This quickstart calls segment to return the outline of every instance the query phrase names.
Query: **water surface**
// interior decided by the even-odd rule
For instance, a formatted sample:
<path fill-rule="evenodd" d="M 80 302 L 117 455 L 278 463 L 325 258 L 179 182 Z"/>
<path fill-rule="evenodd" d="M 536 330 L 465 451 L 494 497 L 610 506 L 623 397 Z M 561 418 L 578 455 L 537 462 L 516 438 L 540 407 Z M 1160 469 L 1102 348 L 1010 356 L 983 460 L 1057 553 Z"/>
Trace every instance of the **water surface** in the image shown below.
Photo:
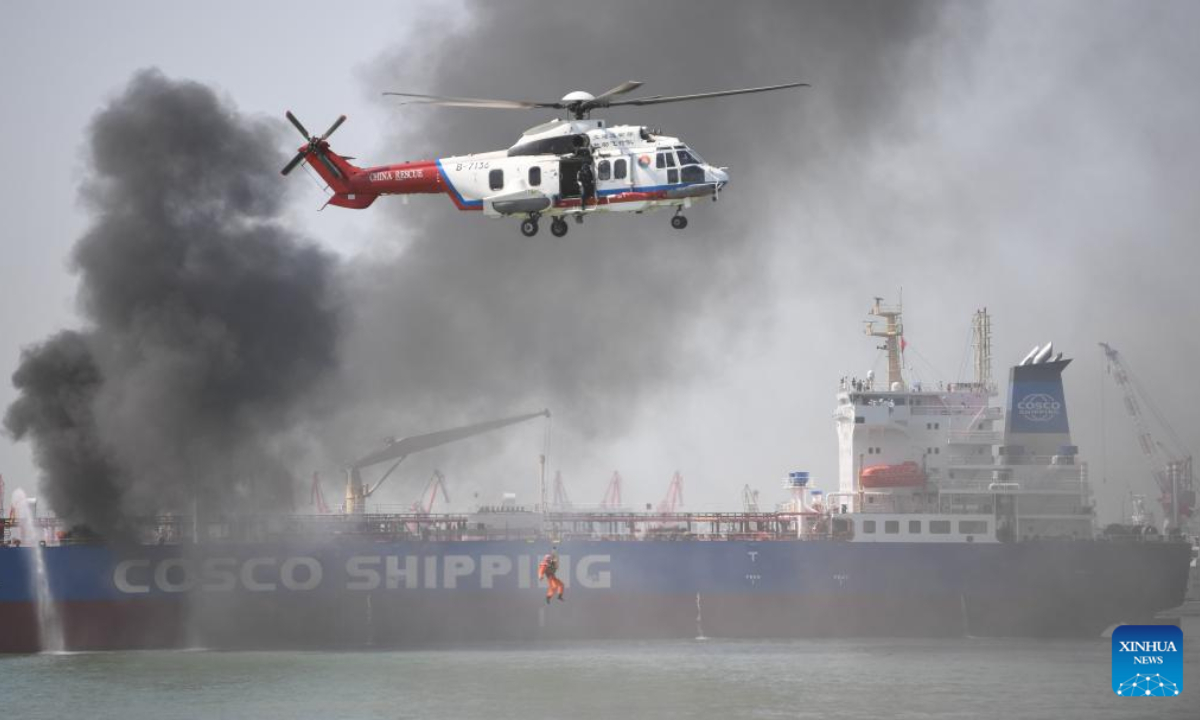
<path fill-rule="evenodd" d="M 84 717 L 133 719 L 206 718 L 486 718 L 490 720 L 549 718 L 584 720 L 592 718 L 951 718 L 1200 718 L 1200 617 L 1185 620 L 1185 688 L 1180 698 L 1130 699 L 1115 697 L 1110 688 L 1109 640 L 929 639 L 627 642 L 514 645 L 390 652 L 124 652 L 0 657 L 0 703 L 4 716 L 23 719 Z"/>

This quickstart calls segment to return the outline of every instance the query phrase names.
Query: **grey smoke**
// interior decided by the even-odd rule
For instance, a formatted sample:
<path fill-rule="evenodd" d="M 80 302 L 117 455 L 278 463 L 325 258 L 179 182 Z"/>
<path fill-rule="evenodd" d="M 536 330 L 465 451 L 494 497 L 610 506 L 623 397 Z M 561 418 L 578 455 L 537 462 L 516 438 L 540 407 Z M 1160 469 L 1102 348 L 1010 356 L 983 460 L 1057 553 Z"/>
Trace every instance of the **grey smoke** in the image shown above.
<path fill-rule="evenodd" d="M 727 2 L 574 4 L 471 2 L 465 10 L 466 26 L 452 32 L 440 21 L 413 35 L 424 39 L 387 52 L 366 74 L 370 92 L 391 90 L 485 97 L 555 99 L 577 88 L 597 93 L 629 78 L 645 81 L 644 94 L 674 94 L 802 80 L 815 88 L 723 100 L 598 113 L 613 123 L 645 124 L 681 137 L 713 164 L 730 166 L 734 183 L 719 204 L 704 202 L 690 211 L 691 226 L 682 234 L 668 228 L 668 214 L 592 217 L 564 238 L 520 236 L 515 220 L 497 221 L 457 211 L 444 196 L 378 202 L 372 211 L 387 213 L 397 260 L 358 262 L 352 275 L 355 321 L 347 348 L 346 392 L 370 418 L 388 417 L 385 427 L 437 426 L 452 419 L 547 406 L 556 412 L 558 432 L 577 435 L 579 449 L 622 437 L 645 408 L 711 374 L 734 344 L 770 325 L 774 298 L 769 279 L 772 243 L 812 241 L 800 235 L 783 239 L 761 231 L 770 218 L 788 212 L 779 189 L 786 184 L 802 195 L 816 180 L 809 168 L 905 131 L 909 116 L 900 80 L 914 72 L 915 48 L 939 32 L 939 9 L 927 3 L 778 3 L 748 7 Z M 388 110 L 397 130 L 381 149 L 342 148 L 370 164 L 507 148 L 522 130 L 552 117 L 546 113 L 403 107 Z M 371 426 L 357 424 L 351 436 L 371 436 Z M 607 471 L 595 470 L 598 496 Z"/>
<path fill-rule="evenodd" d="M 5 416 L 5 426 L 17 438 L 31 438 L 43 474 L 42 493 L 59 516 L 105 531 L 118 529 L 124 518 L 189 509 L 195 500 L 204 512 L 289 507 L 292 478 L 278 451 L 282 436 L 303 415 L 307 395 L 335 368 L 339 321 L 331 257 L 282 227 L 283 189 L 278 177 L 277 124 L 242 116 L 206 86 L 144 70 L 93 119 L 88 138 L 90 169 L 82 194 L 93 223 L 74 248 L 71 264 L 80 277 L 79 305 L 86 324 L 26 350 L 13 380 L 20 394 Z"/>
<path fill-rule="evenodd" d="M 1193 448 L 1200 447 L 1200 407 L 1190 381 L 1197 336 L 1186 331 L 1196 310 L 1188 275 L 1198 256 L 1194 169 L 1200 156 L 1196 93 L 1184 92 L 1198 56 L 1184 29 L 1196 25 L 1195 4 L 1165 1 L 1149 9 L 1109 2 L 1030 7 L 1003 3 L 682 3 L 570 5 L 529 2 L 496 7 L 472 3 L 458 31 L 439 20 L 370 69 L 368 89 L 541 99 L 584 88 L 595 93 L 625 79 L 644 80 L 647 93 L 673 93 L 801 79 L 815 85 L 801 92 L 601 113 L 610 121 L 644 123 L 678 134 L 717 164 L 731 166 L 733 183 L 720 206 L 694 208 L 686 234 L 670 232 L 664 216 L 600 218 L 562 240 L 521 238 L 512 225 L 456 212 L 442 197 L 376 204 L 393 218 L 399 263 L 362 272 L 354 289 L 360 313 L 348 349 L 364 382 L 353 391 L 395 411 L 396 424 L 494 398 L 532 396 L 558 410 L 557 429 L 585 428 L 575 447 L 597 447 L 628 432 L 633 418 L 679 419 L 683 393 L 707 403 L 680 432 L 640 425 L 664 465 L 663 486 L 674 463 L 711 472 L 725 507 L 734 499 L 734 472 L 764 485 L 789 468 L 812 469 L 826 490 L 835 485 L 835 439 L 827 413 L 838 376 L 866 374 L 876 353 L 859 325 L 874 294 L 895 300 L 904 286 L 912 380 L 960 380 L 971 311 L 987 305 L 994 315 L 996 377 L 1034 344 L 1052 339 L 1076 361 L 1066 379 L 1076 437 L 1097 478 L 1101 515 L 1114 520 L 1129 489 L 1154 495 L 1114 393 L 1102 408 L 1099 339 L 1120 345 Z M 504 148 L 544 115 L 407 107 L 389 110 L 396 132 L 380 149 L 351 148 L 374 162 Z M 609 467 L 603 455 L 581 464 L 598 496 Z M 397 382 L 433 366 L 428 386 Z M 693 446 L 670 447 L 685 431 L 700 439 Z"/>

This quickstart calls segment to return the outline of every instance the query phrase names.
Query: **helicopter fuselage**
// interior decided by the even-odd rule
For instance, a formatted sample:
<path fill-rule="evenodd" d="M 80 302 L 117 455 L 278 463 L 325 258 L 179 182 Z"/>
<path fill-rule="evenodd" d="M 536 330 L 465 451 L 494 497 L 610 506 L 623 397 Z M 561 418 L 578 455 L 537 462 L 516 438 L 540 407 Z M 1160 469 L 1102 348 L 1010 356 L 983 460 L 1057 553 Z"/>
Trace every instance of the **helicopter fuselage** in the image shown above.
<path fill-rule="evenodd" d="M 355 167 L 321 143 L 323 152 L 313 154 L 307 160 L 334 191 L 329 204 L 358 209 L 370 206 L 379 196 L 440 193 L 448 195 L 460 211 L 479 211 L 490 217 L 523 216 L 532 219 L 598 212 L 640 212 L 662 208 L 683 208 L 699 198 L 716 198 L 729 180 L 726 170 L 708 165 L 681 140 L 635 125 L 608 126 L 603 120 L 555 120 L 527 130 L 516 144 L 506 150 L 363 168 Z"/>

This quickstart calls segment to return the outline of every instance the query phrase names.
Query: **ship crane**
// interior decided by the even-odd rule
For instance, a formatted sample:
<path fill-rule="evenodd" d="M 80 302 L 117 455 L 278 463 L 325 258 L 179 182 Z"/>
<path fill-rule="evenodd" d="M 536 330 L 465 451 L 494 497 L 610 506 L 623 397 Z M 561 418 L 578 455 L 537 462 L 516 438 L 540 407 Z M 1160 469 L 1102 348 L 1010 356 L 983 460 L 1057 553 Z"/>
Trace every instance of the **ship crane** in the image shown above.
<path fill-rule="evenodd" d="M 683 480 L 681 474 L 677 471 L 673 476 L 667 490 L 667 494 L 663 501 L 658 505 L 658 512 L 664 514 L 674 513 L 677 506 L 683 505 Z"/>
<path fill-rule="evenodd" d="M 1139 447 L 1160 492 L 1160 503 L 1173 528 L 1177 528 L 1193 515 L 1196 497 L 1193 481 L 1192 458 L 1185 451 L 1179 438 L 1158 412 L 1140 383 L 1127 366 L 1119 352 L 1106 343 L 1100 342 L 1107 361 L 1107 370 L 1121 390 L 1126 411 L 1132 422 Z M 1152 434 L 1142 407 L 1148 407 L 1154 414 L 1172 445 L 1169 449 Z"/>
<path fill-rule="evenodd" d="M 415 514 L 430 516 L 440 490 L 444 503 L 448 505 L 450 501 L 446 487 L 444 475 L 440 471 L 435 469 L 432 475 L 420 497 L 412 503 L 411 509 Z"/>
<path fill-rule="evenodd" d="M 550 417 L 549 409 L 543 411 L 473 424 L 400 439 L 387 441 L 384 448 L 368 454 L 349 464 L 345 469 L 347 481 L 344 511 L 348 514 L 365 514 L 367 501 L 405 458 L 412 454 L 469 438 L 478 435 L 539 417 Z M 372 485 L 368 485 L 361 477 L 361 470 L 390 461 L 394 461 L 387 471 Z"/>
<path fill-rule="evenodd" d="M 618 471 L 614 471 L 600 504 L 600 508 L 606 510 L 616 510 L 622 507 L 621 489 L 622 479 Z"/>

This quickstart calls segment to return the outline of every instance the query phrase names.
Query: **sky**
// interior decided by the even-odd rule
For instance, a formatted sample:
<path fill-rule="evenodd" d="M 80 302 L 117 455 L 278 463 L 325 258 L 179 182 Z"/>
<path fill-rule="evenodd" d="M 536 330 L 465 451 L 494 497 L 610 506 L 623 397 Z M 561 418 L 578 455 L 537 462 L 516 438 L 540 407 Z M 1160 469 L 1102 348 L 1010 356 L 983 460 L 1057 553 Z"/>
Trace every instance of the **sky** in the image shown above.
<path fill-rule="evenodd" d="M 735 507 L 744 483 L 762 490 L 764 503 L 782 499 L 787 471 L 809 469 L 826 490 L 835 487 L 834 395 L 839 377 L 884 367 L 862 324 L 873 296 L 904 300 L 911 379 L 966 380 L 970 315 L 985 306 L 993 316 L 995 375 L 1046 340 L 1075 359 L 1066 380 L 1075 440 L 1091 467 L 1102 521 L 1115 520 L 1129 491 L 1150 494 L 1150 484 L 1096 344 L 1105 340 L 1121 350 L 1187 448 L 1200 447 L 1200 404 L 1190 374 L 1200 350 L 1191 273 L 1197 262 L 1200 95 L 1191 88 L 1200 53 L 1191 39 L 1200 8 L 1187 2 L 919 3 L 568 4 L 527 2 L 500 11 L 484 3 L 361 3 L 346 23 L 329 19 L 327 5 L 299 2 L 164 7 L 141 2 L 86 4 L 13 2 L 0 34 L 10 111 L 0 119 L 14 161 L 0 188 L 7 231 L 1 241 L 0 375 L 12 375 L 22 350 L 62 329 L 84 327 L 70 250 L 97 219 L 78 194 L 90 174 L 89 125 L 147 67 L 175 80 L 204 83 L 244 116 L 277 123 L 279 165 L 299 140 L 280 118 L 290 108 L 312 129 L 347 113 L 333 146 L 370 164 L 504 148 L 544 116 L 399 107 L 379 96 L 383 90 L 540 99 L 641 79 L 647 93 L 678 93 L 801 80 L 812 90 L 611 113 L 612 121 L 646 123 L 683 138 L 711 163 L 730 166 L 733 182 L 719 205 L 693 208 L 687 232 L 671 231 L 664 216 L 598 218 L 561 239 L 520 237 L 515 224 L 459 214 L 445 198 L 389 199 L 364 212 L 319 209 L 324 196 L 299 172 L 287 178 L 282 223 L 337 256 L 348 310 L 339 375 L 316 392 L 318 408 L 293 437 L 305 440 L 294 469 L 335 478 L 340 463 L 377 446 L 380 439 L 549 406 L 555 411 L 551 457 L 577 503 L 597 503 L 614 468 L 626 478 L 626 499 L 657 503 L 676 469 L 685 476 L 685 508 Z M 407 506 L 434 466 L 443 468 L 458 506 L 511 489 L 532 500 L 544 428 L 530 426 L 413 460 L 379 499 Z M 28 443 L 0 439 L 0 469 L 11 489 L 37 478 Z M 16 391 L 0 383 L 0 405 L 8 406 Z"/>

